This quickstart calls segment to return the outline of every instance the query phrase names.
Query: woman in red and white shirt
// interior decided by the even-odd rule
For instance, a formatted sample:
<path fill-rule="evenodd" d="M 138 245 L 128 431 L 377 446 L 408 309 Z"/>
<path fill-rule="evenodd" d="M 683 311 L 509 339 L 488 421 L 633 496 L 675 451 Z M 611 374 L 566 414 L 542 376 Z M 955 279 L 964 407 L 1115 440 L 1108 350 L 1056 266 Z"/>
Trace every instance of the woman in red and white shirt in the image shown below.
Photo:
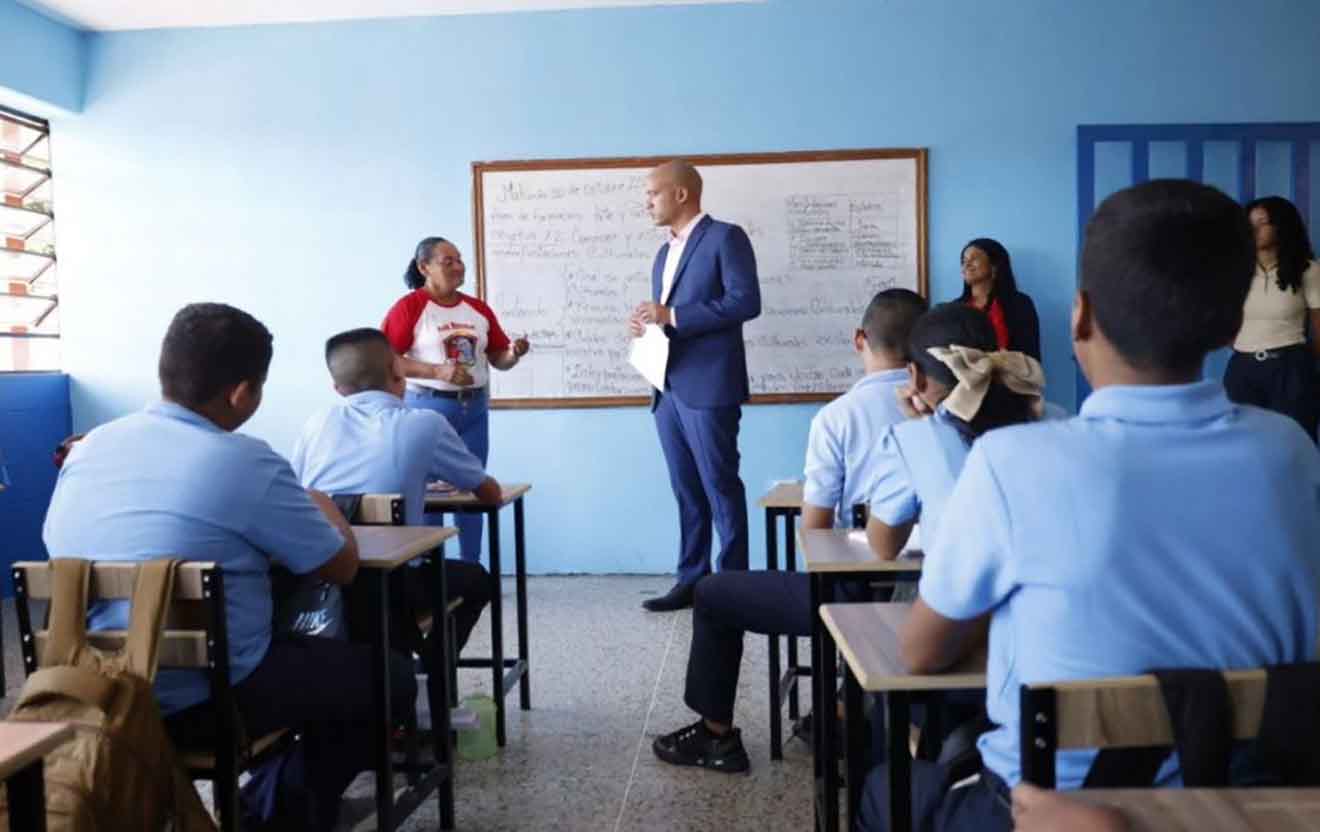
<path fill-rule="evenodd" d="M 491 309 L 479 299 L 459 291 L 466 274 L 459 249 L 442 237 L 428 237 L 419 243 L 403 277 L 411 291 L 396 302 L 386 315 L 382 329 L 400 358 L 408 380 L 405 398 L 409 406 L 437 411 L 446 417 L 472 453 L 486 465 L 489 446 L 488 384 L 490 368 L 509 370 L 530 350 L 527 338 L 509 339 Z M 482 521 L 481 515 L 458 515 L 455 519 L 460 532 L 461 557 L 474 563 L 480 560 Z"/>

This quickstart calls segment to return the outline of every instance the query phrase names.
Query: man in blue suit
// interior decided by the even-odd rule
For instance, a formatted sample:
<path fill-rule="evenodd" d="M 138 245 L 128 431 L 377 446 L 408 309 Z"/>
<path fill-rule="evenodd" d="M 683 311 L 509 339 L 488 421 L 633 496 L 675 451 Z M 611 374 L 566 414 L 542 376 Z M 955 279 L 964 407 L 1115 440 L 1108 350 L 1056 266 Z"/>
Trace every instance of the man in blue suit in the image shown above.
<path fill-rule="evenodd" d="M 671 611 L 691 606 L 695 583 L 711 571 L 712 520 L 720 536 L 719 570 L 746 570 L 748 563 L 748 529 L 745 490 L 739 475 L 738 433 L 742 406 L 749 394 L 742 324 L 760 315 L 761 303 L 754 255 L 748 236 L 740 227 L 712 219 L 701 210 L 702 180 L 697 170 L 688 162 L 672 161 L 657 167 L 647 178 L 647 205 L 655 224 L 670 228 L 670 239 L 659 251 L 652 270 L 652 300 L 638 304 L 630 320 L 630 333 L 639 337 L 648 323 L 661 326 L 670 343 L 664 389 L 653 391 L 652 408 L 680 515 L 680 549 L 676 584 L 666 595 L 643 602 L 648 611 Z"/>

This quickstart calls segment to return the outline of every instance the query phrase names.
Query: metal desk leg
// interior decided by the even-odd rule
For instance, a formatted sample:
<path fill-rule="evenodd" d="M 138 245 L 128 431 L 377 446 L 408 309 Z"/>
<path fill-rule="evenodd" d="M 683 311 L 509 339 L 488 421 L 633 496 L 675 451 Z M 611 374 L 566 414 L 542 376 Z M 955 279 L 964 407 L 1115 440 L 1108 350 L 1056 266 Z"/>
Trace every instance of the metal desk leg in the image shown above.
<path fill-rule="evenodd" d="M 822 681 L 820 675 L 822 664 L 820 659 L 821 647 L 820 628 L 818 624 L 818 613 L 821 595 L 820 578 L 819 574 L 813 574 L 809 576 L 810 596 L 810 616 L 812 623 L 810 631 L 810 652 L 813 671 L 811 677 L 811 695 L 813 706 L 817 706 L 821 699 Z M 824 808 L 823 781 L 824 763 L 820 725 L 818 723 L 812 733 L 813 785 L 813 804 L 814 828 L 819 832 L 823 826 L 822 819 Z"/>
<path fill-rule="evenodd" d="M 890 832 L 911 832 L 911 760 L 908 744 L 910 720 L 909 698 L 907 692 L 891 691 L 886 695 L 888 716 L 888 756 L 890 823 Z"/>
<path fill-rule="evenodd" d="M 518 681 L 520 690 L 520 708 L 525 711 L 531 708 L 529 648 L 528 626 L 524 513 L 523 497 L 518 497 L 514 503 L 514 524 L 516 571 L 517 624 L 518 632 L 518 655 L 521 666 L 521 675 Z"/>
<path fill-rule="evenodd" d="M 499 510 L 497 506 L 484 511 L 487 517 L 489 555 L 492 596 L 490 607 L 492 631 L 492 668 L 493 692 L 496 708 L 496 737 L 498 746 L 503 748 L 506 743 L 504 663 L 502 616 L 502 599 L 499 524 Z"/>
<path fill-rule="evenodd" d="M 436 765 L 445 769 L 446 773 L 438 785 L 437 793 L 441 830 L 454 829 L 454 778 L 455 772 L 451 725 L 450 704 L 452 696 L 450 667 L 458 659 L 450 650 L 449 616 L 447 610 L 449 597 L 443 550 L 437 550 L 435 554 L 439 564 L 438 576 L 432 587 L 432 598 L 431 666 L 428 676 L 428 699 L 431 711 L 433 748 Z"/>
<path fill-rule="evenodd" d="M 780 635 L 771 633 L 768 637 L 769 657 L 770 709 L 770 755 L 772 760 L 782 760 L 782 704 L 780 695 L 781 679 L 780 648 Z M 766 561 L 766 571 L 777 571 L 778 563 L 777 518 L 772 509 L 766 508 L 765 513 Z"/>
<path fill-rule="evenodd" d="M 44 762 L 39 758 L 13 774 L 7 781 L 7 791 L 10 828 L 14 830 L 26 830 L 30 832 L 47 832 L 46 820 L 44 782 Z"/>
<path fill-rule="evenodd" d="M 787 646 L 787 662 L 789 667 L 793 668 L 794 678 L 788 694 L 788 713 L 790 720 L 797 720 L 800 715 L 798 676 L 798 651 L 797 638 L 789 635 Z M 791 512 L 785 512 L 783 516 L 785 541 L 785 567 L 788 572 L 796 572 L 796 556 L 795 515 Z M 815 707 L 815 699 L 812 706 Z"/>
<path fill-rule="evenodd" d="M 837 718 L 835 710 L 836 646 L 830 633 L 821 620 L 818 606 L 812 612 L 813 627 L 818 633 L 820 661 L 819 670 L 821 698 L 812 702 L 814 715 L 813 726 L 820 734 L 819 746 L 822 754 L 824 817 L 824 832 L 835 832 L 839 829 L 838 770 L 834 746 Z M 822 604 L 833 602 L 833 581 L 821 575 L 819 581 L 820 586 L 819 597 Z"/>
<path fill-rule="evenodd" d="M 845 667 L 844 726 L 846 733 L 847 821 L 850 829 L 856 826 L 865 773 L 865 737 L 861 690 L 857 680 L 850 667 Z"/>
<path fill-rule="evenodd" d="M 372 643 L 374 688 L 377 698 L 373 714 L 377 817 L 377 829 L 386 832 L 394 831 L 393 813 L 394 805 L 391 747 L 392 722 L 389 659 L 388 608 L 388 593 L 389 575 L 388 571 L 362 570 L 366 578 L 376 585 L 368 587 L 373 617 L 378 624 L 373 629 Z"/>

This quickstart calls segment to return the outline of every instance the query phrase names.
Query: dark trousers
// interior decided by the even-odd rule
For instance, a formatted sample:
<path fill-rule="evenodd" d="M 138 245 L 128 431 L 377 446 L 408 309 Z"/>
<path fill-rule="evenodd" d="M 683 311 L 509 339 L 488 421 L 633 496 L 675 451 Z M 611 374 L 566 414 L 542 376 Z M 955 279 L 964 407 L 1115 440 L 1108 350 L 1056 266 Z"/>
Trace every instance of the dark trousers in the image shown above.
<path fill-rule="evenodd" d="M 404 655 L 417 654 L 427 671 L 427 695 L 432 714 L 446 704 L 444 652 L 448 647 L 437 637 L 440 631 L 432 601 L 433 587 L 438 586 L 438 568 L 444 568 L 448 599 L 462 598 L 462 604 L 455 610 L 453 623 L 457 649 L 461 652 L 491 598 L 490 575 L 481 564 L 447 558 L 437 555 L 396 570 L 391 576 L 389 607 L 391 648 Z M 370 605 L 360 581 L 345 589 L 345 597 L 348 613 L 350 638 L 369 645 L 375 624 L 368 619 Z M 434 617 L 430 632 L 423 635 L 417 620 L 428 611 Z"/>
<path fill-rule="evenodd" d="M 806 637 L 811 633 L 810 580 L 805 574 L 777 571 L 723 572 L 703 578 L 696 585 L 693 609 L 693 631 L 686 677 L 685 703 L 704 718 L 718 722 L 732 722 L 745 632 Z M 840 591 L 841 600 L 857 601 L 867 600 L 868 590 L 864 582 L 846 584 Z"/>
<path fill-rule="evenodd" d="M 697 582 L 693 607 L 693 631 L 685 683 L 685 703 L 703 718 L 716 722 L 731 723 L 733 716 L 743 648 L 743 636 L 747 632 L 805 637 L 811 634 L 809 577 L 803 574 L 779 571 L 749 571 L 714 574 Z M 923 724 L 927 707 L 941 707 L 941 740 L 964 723 L 984 712 L 984 693 L 977 691 L 931 696 L 912 706 L 913 722 Z M 838 601 L 861 602 L 873 600 L 873 594 L 866 581 L 847 581 L 838 586 Z M 882 762 L 887 749 L 885 721 L 878 712 L 871 720 L 872 761 Z"/>
<path fill-rule="evenodd" d="M 1013 828 L 1010 793 L 1003 781 L 992 772 L 982 768 L 980 781 L 951 791 L 943 767 L 924 761 L 912 761 L 912 829 L 918 832 L 1008 832 Z M 884 765 L 873 768 L 865 783 L 858 819 L 854 824 L 854 832 L 886 832 L 890 829 L 888 768 Z"/>
<path fill-rule="evenodd" d="M 244 812 L 283 829 L 332 830 L 338 817 L 341 795 L 358 773 L 371 767 L 374 702 L 370 645 L 305 636 L 276 637 L 259 666 L 232 690 L 246 736 L 252 740 L 282 728 L 296 730 L 302 737 L 300 745 L 255 769 L 251 781 L 243 787 Z M 212 747 L 216 740 L 215 705 L 208 701 L 168 717 L 165 724 L 177 747 Z M 410 713 L 418 692 L 410 661 L 396 653 L 390 662 L 391 712 L 398 717 Z"/>
<path fill-rule="evenodd" d="M 717 562 L 720 570 L 746 570 L 748 563 L 748 526 L 745 488 L 739 476 L 739 455 L 737 444 L 741 413 L 739 406 L 706 409 L 688 407 L 667 391 L 659 396 L 654 412 L 657 428 L 680 518 L 680 555 L 677 570 L 679 584 L 691 585 L 711 572 L 712 522 L 720 537 L 721 547 Z"/>
<path fill-rule="evenodd" d="M 457 647 L 462 650 L 491 597 L 489 572 L 481 565 L 437 556 L 397 569 L 391 577 L 389 605 L 391 646 L 402 652 L 418 653 L 429 666 L 437 651 L 445 649 L 443 644 L 430 645 L 430 638 L 424 639 L 417 620 L 428 612 L 434 614 L 431 589 L 438 584 L 437 568 L 444 567 L 448 599 L 462 598 L 463 602 L 453 614 Z M 350 635 L 353 640 L 369 644 L 375 623 L 368 620 L 369 602 L 360 583 L 356 583 L 345 592 Z"/>
<path fill-rule="evenodd" d="M 1300 344 L 1260 354 L 1264 360 L 1258 360 L 1255 354 L 1234 351 L 1226 369 L 1224 383 L 1228 395 L 1232 401 L 1267 408 L 1291 417 L 1299 423 L 1312 441 L 1316 440 L 1317 425 L 1320 421 L 1320 385 L 1317 385 L 1315 361 L 1308 345 Z"/>

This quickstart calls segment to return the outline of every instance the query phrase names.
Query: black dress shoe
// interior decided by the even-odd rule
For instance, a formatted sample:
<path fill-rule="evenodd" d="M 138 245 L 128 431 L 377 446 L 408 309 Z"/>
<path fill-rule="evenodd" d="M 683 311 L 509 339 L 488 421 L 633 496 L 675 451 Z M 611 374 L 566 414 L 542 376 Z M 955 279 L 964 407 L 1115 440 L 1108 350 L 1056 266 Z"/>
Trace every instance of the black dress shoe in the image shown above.
<path fill-rule="evenodd" d="M 740 732 L 736 727 L 721 736 L 706 729 L 703 719 L 694 724 L 656 738 L 653 744 L 653 751 L 660 760 L 676 765 L 693 766 L 729 773 L 741 773 L 749 770 L 749 758 L 741 741 Z"/>
<path fill-rule="evenodd" d="M 674 611 L 684 609 L 692 606 L 694 590 L 692 585 L 686 584 L 677 584 L 665 595 L 644 601 L 641 606 L 648 611 L 657 612 Z"/>

